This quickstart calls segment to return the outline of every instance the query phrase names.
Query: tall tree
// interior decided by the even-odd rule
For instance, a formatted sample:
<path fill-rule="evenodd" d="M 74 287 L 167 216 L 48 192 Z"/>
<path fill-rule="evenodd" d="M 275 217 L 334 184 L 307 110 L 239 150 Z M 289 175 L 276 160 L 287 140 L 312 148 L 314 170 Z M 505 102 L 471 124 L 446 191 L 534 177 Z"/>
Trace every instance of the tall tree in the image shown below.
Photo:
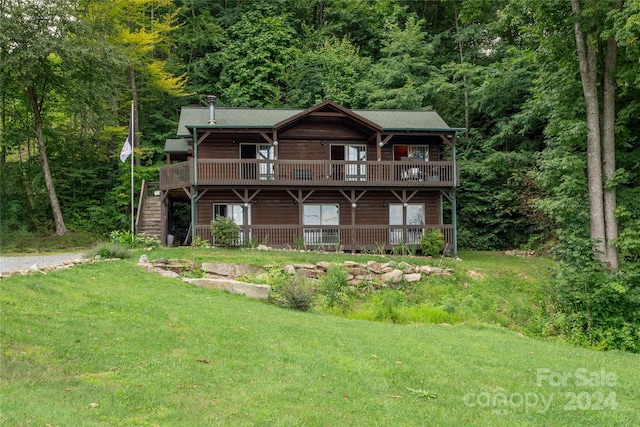
<path fill-rule="evenodd" d="M 15 0 L 5 2 L 0 20 L 3 36 L 5 58 L 0 65 L 4 81 L 10 81 L 19 87 L 33 114 L 33 132 L 37 142 L 40 161 L 55 223 L 56 234 L 62 235 L 67 232 L 50 167 L 45 140 L 45 123 L 47 119 L 47 101 L 50 94 L 64 84 L 65 71 L 62 55 L 72 55 L 75 45 L 68 39 L 75 22 L 72 3 L 64 0 L 53 0 L 38 2 Z"/>
<path fill-rule="evenodd" d="M 381 58 L 372 65 L 367 81 L 359 84 L 364 87 L 361 91 L 368 94 L 367 107 L 372 108 L 405 109 L 420 109 L 428 106 L 426 102 L 427 92 L 427 82 L 435 67 L 431 63 L 430 59 L 433 55 L 433 46 L 426 42 L 426 34 L 421 30 L 425 22 L 410 16 L 403 25 L 392 23 L 387 24 L 387 36 L 380 51 Z"/>
<path fill-rule="evenodd" d="M 172 0 L 139 0 L 134 2 L 126 0 L 113 0 L 106 2 L 88 2 L 89 14 L 94 21 L 103 20 L 108 43 L 116 48 L 119 53 L 124 59 L 126 76 L 131 94 L 130 99 L 134 101 L 135 110 L 134 119 L 135 136 L 134 147 L 140 147 L 139 136 L 139 80 L 141 75 L 146 76 L 146 83 L 162 92 L 178 97 L 186 95 L 184 89 L 186 81 L 184 75 L 176 76 L 167 70 L 166 59 L 169 54 L 169 33 L 178 27 L 176 23 L 177 12 Z M 140 165 L 140 158 L 136 156 L 136 163 Z"/>
<path fill-rule="evenodd" d="M 293 28 L 285 15 L 270 16 L 260 10 L 244 13 L 240 20 L 227 30 L 228 43 L 224 47 L 221 53 L 224 63 L 220 76 L 220 84 L 223 91 L 220 98 L 222 102 L 238 106 L 258 106 L 277 107 L 283 105 L 286 94 L 286 75 L 294 60 L 296 41 Z"/>
<path fill-rule="evenodd" d="M 598 6 L 588 1 L 570 0 L 574 17 L 574 30 L 580 73 L 586 108 L 587 136 L 587 171 L 590 207 L 590 221 L 591 237 L 595 245 L 596 256 L 614 269 L 618 269 L 618 252 L 613 244 L 618 234 L 615 215 L 616 201 L 615 188 L 610 188 L 605 192 L 603 183 L 612 179 L 615 172 L 615 75 L 617 56 L 617 46 L 614 33 L 610 33 L 604 46 L 600 41 L 606 24 L 597 21 L 602 12 L 598 10 Z M 615 0 L 614 9 L 623 8 L 623 0 Z M 598 85 L 599 78 L 603 80 L 602 84 Z"/>

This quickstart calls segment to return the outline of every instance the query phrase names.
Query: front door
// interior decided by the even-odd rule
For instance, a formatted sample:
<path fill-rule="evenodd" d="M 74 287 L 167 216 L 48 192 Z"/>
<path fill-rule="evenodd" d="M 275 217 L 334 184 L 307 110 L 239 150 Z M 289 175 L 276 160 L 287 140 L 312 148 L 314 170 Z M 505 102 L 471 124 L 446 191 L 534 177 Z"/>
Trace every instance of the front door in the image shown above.
<path fill-rule="evenodd" d="M 413 244 L 419 244 L 422 237 L 425 221 L 425 204 L 410 203 L 406 204 L 394 203 L 389 205 L 390 244 L 397 245 L 402 243 Z"/>

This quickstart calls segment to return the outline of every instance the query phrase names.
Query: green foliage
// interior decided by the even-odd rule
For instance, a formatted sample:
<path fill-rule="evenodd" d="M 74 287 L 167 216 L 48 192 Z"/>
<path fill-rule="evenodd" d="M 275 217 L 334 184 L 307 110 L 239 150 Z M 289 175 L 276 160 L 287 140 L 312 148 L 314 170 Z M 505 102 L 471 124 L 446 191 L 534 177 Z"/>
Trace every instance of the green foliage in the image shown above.
<path fill-rule="evenodd" d="M 337 265 L 332 265 L 328 267 L 326 274 L 321 281 L 321 285 L 319 290 L 325 298 L 325 303 L 328 308 L 332 308 L 337 307 L 345 310 L 348 305 L 349 297 L 347 294 L 348 290 L 348 275 L 346 270 L 344 267 Z"/>
<path fill-rule="evenodd" d="M 32 131 L 34 115 L 24 88 L 44 83 L 43 129 L 53 177 L 67 225 L 73 231 L 90 230 L 99 237 L 114 229 L 127 228 L 130 198 L 128 165 L 119 164 L 117 154 L 126 132 L 132 68 L 137 75 L 139 135 L 143 145 L 136 150 L 135 182 L 158 179 L 158 162 L 163 161 L 163 142 L 175 133 L 178 111 L 186 102 L 201 103 L 205 94 L 215 93 L 226 106 L 278 106 L 307 107 L 328 98 L 352 108 L 435 108 L 450 126 L 463 126 L 469 116 L 469 137 L 458 137 L 457 153 L 461 172 L 461 189 L 457 192 L 459 245 L 477 250 L 535 246 L 571 234 L 585 237 L 589 226 L 584 144 L 585 134 L 583 95 L 576 67 L 570 5 L 566 2 L 529 1 L 489 2 L 411 2 L 395 0 L 368 2 L 345 0 L 310 1 L 178 2 L 71 2 L 55 0 L 44 6 L 34 3 L 6 3 L 1 16 L 0 53 L 2 107 L 0 201 L 0 239 L 18 240 L 26 233 L 46 234 L 55 229 Z M 618 189 L 622 272 L 638 270 L 638 217 L 638 202 L 640 141 L 637 44 L 638 6 L 627 2 L 621 12 L 589 1 L 583 11 L 602 40 L 614 33 L 619 44 L 616 133 L 617 173 L 606 185 Z M 413 254 L 416 247 L 401 245 L 394 250 L 398 254 Z M 182 78 L 184 74 L 191 99 L 181 98 Z M 28 19 L 55 15 L 56 34 L 51 33 L 50 19 Z M 304 238 L 291 242 L 296 249 L 304 249 Z"/>
<path fill-rule="evenodd" d="M 291 71 L 287 75 L 287 83 L 291 88 L 287 95 L 287 103 L 292 105 L 307 106 L 329 99 L 348 107 L 358 107 L 363 105 L 362 100 L 363 96 L 359 84 L 366 77 L 366 73 L 372 63 L 369 59 L 359 56 L 357 48 L 346 38 L 340 39 L 330 38 L 318 46 L 313 45 L 296 55 L 294 64 Z"/>
<path fill-rule="evenodd" d="M 233 246 L 238 246 L 240 237 L 240 228 L 232 218 L 219 215 L 211 222 L 211 230 L 215 240 L 214 241 L 216 245 L 220 245 L 229 248 Z"/>
<path fill-rule="evenodd" d="M 257 236 L 254 235 L 249 238 L 250 239 L 245 239 L 244 245 L 248 248 L 257 248 L 260 243 L 257 237 Z M 265 245 L 267 244 L 265 243 L 264 243 Z"/>
<path fill-rule="evenodd" d="M 420 243 L 422 254 L 426 256 L 430 256 L 435 257 L 441 255 L 444 247 L 443 235 L 440 231 L 436 229 L 434 230 L 424 232 L 421 238 Z"/>
<path fill-rule="evenodd" d="M 617 211 L 617 218 L 622 229 L 619 233 L 619 235 L 615 245 L 619 250 L 621 259 L 628 263 L 630 268 L 640 269 L 640 218 L 624 207 L 619 207 Z"/>
<path fill-rule="evenodd" d="M 284 281 L 279 289 L 280 295 L 284 298 L 287 307 L 301 311 L 308 311 L 312 306 L 315 290 L 309 279 L 302 274 L 298 273 L 289 280 Z"/>
<path fill-rule="evenodd" d="M 98 256 L 103 259 L 125 259 L 130 257 L 133 255 L 129 248 L 124 245 L 112 242 L 110 243 L 102 243 L 95 246 L 92 250 L 88 252 L 87 256 L 90 258 L 94 258 Z"/>
<path fill-rule="evenodd" d="M 271 287 L 270 300 L 279 305 L 301 311 L 305 311 L 309 310 L 313 301 L 313 296 L 315 291 L 309 280 L 301 274 L 297 274 L 291 278 L 282 268 L 276 267 L 271 267 L 268 272 L 266 283 Z"/>
<path fill-rule="evenodd" d="M 383 45 L 380 51 L 381 57 L 377 62 L 373 64 L 366 79 L 360 83 L 362 93 L 366 94 L 367 105 L 375 109 L 421 109 L 428 106 L 426 99 L 428 94 L 427 81 L 434 68 L 430 63 L 433 55 L 433 46 L 426 42 L 426 33 L 422 30 L 425 23 L 410 16 L 403 26 L 391 21 L 387 25 L 387 38 L 383 40 Z"/>
<path fill-rule="evenodd" d="M 190 247 L 201 248 L 210 248 L 211 246 L 209 242 L 207 240 L 203 239 L 199 236 L 195 236 L 192 240 Z"/>
<path fill-rule="evenodd" d="M 228 28 L 229 38 L 223 46 L 221 54 L 225 61 L 220 76 L 220 85 L 223 89 L 221 100 L 235 106 L 249 106 L 273 107 L 282 105 L 286 92 L 285 77 L 293 62 L 295 45 L 294 30 L 285 16 L 267 16 L 259 11 L 253 10 L 244 14 L 238 22 Z"/>
<path fill-rule="evenodd" d="M 393 246 L 392 250 L 392 254 L 397 255 L 415 255 L 417 250 L 417 245 L 405 242 L 401 242 Z"/>
<path fill-rule="evenodd" d="M 577 344 L 605 350 L 613 349 L 640 352 L 640 283 L 638 271 L 621 272 L 605 270 L 599 261 L 594 256 L 591 241 L 567 235 L 556 253 L 560 260 L 560 268 L 554 279 L 555 291 L 554 299 L 561 314 L 551 319 L 551 323 L 560 335 Z"/>
<path fill-rule="evenodd" d="M 141 248 L 153 248 L 159 246 L 160 244 L 159 240 L 155 237 L 144 234 L 145 233 L 134 234 L 130 231 L 113 230 L 109 235 L 110 242 L 117 245 L 130 249 Z"/>
<path fill-rule="evenodd" d="M 428 323 L 439 324 L 444 323 L 451 324 L 459 322 L 460 317 L 428 303 L 411 304 L 405 292 L 400 290 L 395 290 L 387 289 L 374 295 L 367 301 L 356 311 L 347 314 L 348 318 L 354 319 L 385 322 L 402 324 L 413 323 Z"/>
<path fill-rule="evenodd" d="M 301 250 L 305 249 L 306 245 L 305 244 L 305 240 L 303 236 L 297 236 L 293 238 L 293 248 L 297 250 Z"/>

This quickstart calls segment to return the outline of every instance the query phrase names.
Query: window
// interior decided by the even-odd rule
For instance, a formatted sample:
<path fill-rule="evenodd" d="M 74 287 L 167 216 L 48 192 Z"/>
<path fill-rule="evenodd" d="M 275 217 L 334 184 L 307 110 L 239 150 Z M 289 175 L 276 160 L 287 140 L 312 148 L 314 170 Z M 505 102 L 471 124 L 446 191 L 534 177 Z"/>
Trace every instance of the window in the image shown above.
<path fill-rule="evenodd" d="M 214 204 L 214 219 L 220 216 L 228 218 L 232 218 L 237 225 L 241 226 L 240 235 L 238 246 L 243 244 L 248 241 L 245 239 L 245 230 L 241 227 L 244 225 L 245 209 L 247 210 L 247 225 L 251 225 L 251 205 L 245 207 L 245 204 Z"/>
<path fill-rule="evenodd" d="M 365 163 L 367 156 L 366 145 L 332 145 L 330 150 L 331 156 L 331 160 L 341 161 L 345 161 L 345 164 L 339 164 L 333 166 L 332 176 L 336 179 L 344 179 L 348 181 L 366 181 L 367 167 Z"/>
<path fill-rule="evenodd" d="M 303 220 L 305 245 L 335 245 L 340 243 L 339 234 L 339 229 L 328 227 L 331 226 L 339 225 L 339 206 L 336 204 L 305 204 L 303 207 Z M 319 227 L 307 227 L 309 226 L 321 226 Z"/>
<path fill-rule="evenodd" d="M 394 160 L 429 161 L 429 145 L 394 145 Z"/>
<path fill-rule="evenodd" d="M 427 165 L 421 163 L 429 160 L 429 145 L 396 145 L 394 148 L 394 160 L 417 162 L 413 166 L 403 165 L 400 171 L 400 178 L 403 180 L 414 180 L 423 181 L 428 174 Z"/>
<path fill-rule="evenodd" d="M 366 181 L 366 164 L 360 163 L 366 161 L 366 146 L 362 146 L 345 146 L 345 160 L 348 162 L 346 166 L 346 180 L 351 181 Z"/>
<path fill-rule="evenodd" d="M 408 205 L 398 204 L 389 204 L 390 243 L 393 244 L 407 243 L 412 244 L 419 244 L 422 237 L 425 220 L 425 215 L 424 204 L 406 204 Z M 405 210 L 406 212 L 406 223 L 405 220 Z M 410 226 L 420 226 L 418 227 L 408 227 Z M 395 225 L 400 227 L 392 227 Z"/>
<path fill-rule="evenodd" d="M 256 163 L 242 164 L 241 175 L 241 179 L 256 179 L 256 177 L 261 180 L 270 180 L 274 179 L 274 147 L 270 145 L 244 144 L 240 144 L 240 159 L 255 159 L 260 161 Z"/>

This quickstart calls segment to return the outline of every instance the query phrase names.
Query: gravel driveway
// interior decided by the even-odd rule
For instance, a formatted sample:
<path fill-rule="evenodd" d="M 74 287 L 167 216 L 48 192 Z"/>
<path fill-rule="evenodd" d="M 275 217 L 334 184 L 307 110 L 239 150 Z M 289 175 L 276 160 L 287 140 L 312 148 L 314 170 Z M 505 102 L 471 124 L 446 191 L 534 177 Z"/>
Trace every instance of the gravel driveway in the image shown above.
<path fill-rule="evenodd" d="M 0 257 L 0 274 L 6 274 L 21 271 L 28 271 L 35 264 L 39 269 L 58 266 L 74 260 L 83 258 L 83 254 L 75 253 L 59 253 L 61 254 L 43 255 L 15 256 L 16 257 Z"/>

